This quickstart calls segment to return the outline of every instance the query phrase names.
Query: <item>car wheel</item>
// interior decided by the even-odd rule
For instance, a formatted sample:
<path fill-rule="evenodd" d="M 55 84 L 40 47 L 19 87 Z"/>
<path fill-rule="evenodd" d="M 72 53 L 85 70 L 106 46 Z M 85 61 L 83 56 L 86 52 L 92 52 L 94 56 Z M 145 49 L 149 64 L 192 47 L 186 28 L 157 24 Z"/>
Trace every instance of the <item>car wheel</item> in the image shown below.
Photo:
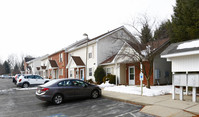
<path fill-rule="evenodd" d="M 29 84 L 28 83 L 24 83 L 22 87 L 24 88 L 28 88 L 29 86 Z"/>
<path fill-rule="evenodd" d="M 63 96 L 59 94 L 56 94 L 53 98 L 53 103 L 57 105 L 61 104 L 63 101 Z"/>
<path fill-rule="evenodd" d="M 91 97 L 91 98 L 95 99 L 99 97 L 99 91 L 98 90 L 94 90 L 93 92 L 92 90 Z"/>

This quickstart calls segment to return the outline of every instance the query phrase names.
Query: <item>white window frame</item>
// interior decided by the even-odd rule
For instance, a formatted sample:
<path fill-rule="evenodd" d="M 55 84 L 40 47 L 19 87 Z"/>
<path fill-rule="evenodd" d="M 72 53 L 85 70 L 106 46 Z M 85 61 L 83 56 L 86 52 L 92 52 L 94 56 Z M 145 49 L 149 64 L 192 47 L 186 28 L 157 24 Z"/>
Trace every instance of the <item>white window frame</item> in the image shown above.
<path fill-rule="evenodd" d="M 59 62 L 63 62 L 63 53 L 60 53 L 59 56 Z"/>
<path fill-rule="evenodd" d="M 72 78 L 73 76 L 73 70 L 70 70 L 70 76 L 68 77 Z"/>
<path fill-rule="evenodd" d="M 88 56 L 89 59 L 92 58 L 92 52 L 90 52 L 89 51 Z"/>
<path fill-rule="evenodd" d="M 109 68 L 106 68 L 106 75 L 111 74 L 113 74 L 111 72 L 111 67 L 107 67 Z M 110 68 L 110 71 L 107 70 L 109 70 Z"/>
<path fill-rule="evenodd" d="M 89 76 L 93 76 L 92 69 L 93 68 L 89 68 Z"/>

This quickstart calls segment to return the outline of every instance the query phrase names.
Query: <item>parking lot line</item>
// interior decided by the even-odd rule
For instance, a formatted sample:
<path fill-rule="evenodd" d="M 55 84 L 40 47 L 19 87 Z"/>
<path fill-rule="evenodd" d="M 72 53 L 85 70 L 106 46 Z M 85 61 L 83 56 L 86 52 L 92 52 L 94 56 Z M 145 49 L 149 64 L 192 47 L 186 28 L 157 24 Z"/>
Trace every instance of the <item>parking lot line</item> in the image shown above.
<path fill-rule="evenodd" d="M 133 116 L 134 117 L 135 117 L 137 116 L 132 113 L 139 112 L 141 110 L 133 110 L 135 111 L 131 111 L 120 115 L 114 116 L 117 117 L 123 117 L 125 115 L 129 114 Z"/>

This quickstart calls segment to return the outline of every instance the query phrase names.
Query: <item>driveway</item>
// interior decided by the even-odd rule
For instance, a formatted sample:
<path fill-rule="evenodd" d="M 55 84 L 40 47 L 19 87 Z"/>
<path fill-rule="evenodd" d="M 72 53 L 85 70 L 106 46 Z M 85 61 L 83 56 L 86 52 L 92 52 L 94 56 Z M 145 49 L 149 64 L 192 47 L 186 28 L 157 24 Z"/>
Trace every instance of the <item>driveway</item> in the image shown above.
<path fill-rule="evenodd" d="M 142 107 L 143 106 L 137 105 L 135 105 L 127 103 L 109 99 L 103 98 L 102 97 L 97 99 L 84 99 L 66 100 L 63 104 L 59 105 L 54 105 L 51 103 L 38 100 L 35 96 L 35 90 L 36 89 L 32 88 L 28 90 L 21 90 L 21 88 L 17 88 L 15 87 L 11 80 L 5 79 L 0 79 L 0 88 L 5 87 L 2 89 L 0 89 L 0 116 L 3 117 L 136 117 L 134 116 L 140 117 L 144 117 L 149 116 L 147 117 L 151 117 L 153 116 L 149 115 L 139 112 Z"/>

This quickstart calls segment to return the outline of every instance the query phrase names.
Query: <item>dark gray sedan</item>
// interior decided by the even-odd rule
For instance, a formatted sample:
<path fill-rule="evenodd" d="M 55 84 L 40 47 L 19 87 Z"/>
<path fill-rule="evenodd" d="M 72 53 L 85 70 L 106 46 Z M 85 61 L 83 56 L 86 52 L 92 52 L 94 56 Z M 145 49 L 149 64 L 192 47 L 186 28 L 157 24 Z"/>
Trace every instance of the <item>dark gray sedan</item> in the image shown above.
<path fill-rule="evenodd" d="M 43 85 L 38 86 L 36 93 L 36 97 L 41 100 L 45 101 L 49 101 L 54 103 L 55 104 L 60 104 L 62 103 L 64 99 L 83 97 L 89 97 L 94 98 L 94 99 L 99 97 L 101 94 L 101 90 L 98 86 L 87 83 L 81 80 L 75 79 L 59 79 L 57 80 L 53 80 Z"/>

